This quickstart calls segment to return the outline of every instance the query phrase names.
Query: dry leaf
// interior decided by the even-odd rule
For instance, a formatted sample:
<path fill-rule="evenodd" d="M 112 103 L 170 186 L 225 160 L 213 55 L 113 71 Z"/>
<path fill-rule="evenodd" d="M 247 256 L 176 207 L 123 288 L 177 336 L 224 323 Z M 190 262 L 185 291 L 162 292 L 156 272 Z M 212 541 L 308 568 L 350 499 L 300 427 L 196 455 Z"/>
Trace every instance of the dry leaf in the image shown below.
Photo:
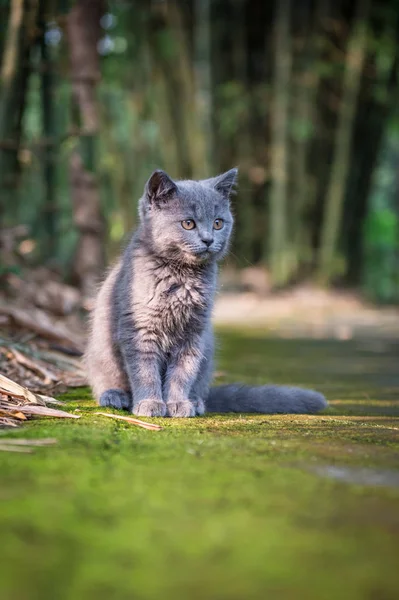
<path fill-rule="evenodd" d="M 26 388 L 18 384 L 0 373 L 0 393 L 24 400 L 29 403 L 42 405 L 45 403 L 40 398 L 31 392 Z"/>
<path fill-rule="evenodd" d="M 0 416 L 3 416 L 15 419 L 22 420 L 27 420 L 26 416 L 22 413 L 11 408 L 10 409 L 10 410 L 2 408 L 0 408 Z"/>

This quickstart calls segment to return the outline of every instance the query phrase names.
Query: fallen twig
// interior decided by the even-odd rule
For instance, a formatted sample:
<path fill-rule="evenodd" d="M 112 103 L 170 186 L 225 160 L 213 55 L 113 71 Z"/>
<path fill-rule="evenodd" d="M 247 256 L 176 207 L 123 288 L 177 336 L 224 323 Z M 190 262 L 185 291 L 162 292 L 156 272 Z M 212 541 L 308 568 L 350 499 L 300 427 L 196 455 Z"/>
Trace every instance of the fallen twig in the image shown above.
<path fill-rule="evenodd" d="M 35 394 L 42 400 L 43 400 L 46 405 L 48 404 L 61 405 L 61 406 L 66 405 L 66 402 L 47 396 L 40 394 Z"/>
<path fill-rule="evenodd" d="M 47 338 L 60 341 L 65 341 L 71 344 L 72 347 L 78 350 L 82 350 L 82 346 L 81 342 L 71 335 L 63 325 L 53 323 L 49 318 L 46 313 L 39 309 L 33 310 L 29 313 L 21 309 L 17 308 L 0 305 L 0 314 L 7 315 L 15 321 L 18 325 L 35 332 Z"/>
<path fill-rule="evenodd" d="M 9 350 L 12 354 L 17 362 L 32 371 L 40 375 L 43 379 L 45 384 L 48 385 L 59 380 L 57 376 L 49 370 L 26 356 L 18 350 L 14 348 L 10 348 Z"/>
<path fill-rule="evenodd" d="M 0 426 L 7 427 L 18 427 L 18 423 L 14 420 L 9 418 L 4 417 L 0 417 Z"/>
<path fill-rule="evenodd" d="M 130 417 L 101 412 L 95 412 L 94 414 L 112 418 L 114 419 L 121 420 L 125 421 L 131 424 L 139 426 L 146 429 L 152 430 L 156 430 L 158 431 L 162 429 L 162 427 L 156 424 L 149 423 Z"/>
<path fill-rule="evenodd" d="M 0 451 L 16 452 L 23 453 L 32 453 L 32 449 L 27 447 L 21 447 L 8 445 L 1 442 L 0 443 Z"/>
<path fill-rule="evenodd" d="M 78 372 L 84 374 L 82 367 L 82 363 L 80 358 L 67 355 L 58 350 L 49 349 L 51 350 L 40 350 L 40 357 L 45 360 L 51 363 L 62 370 L 66 370 L 74 372 Z"/>
<path fill-rule="evenodd" d="M 52 445 L 57 443 L 57 439 L 53 438 L 34 439 L 16 438 L 0 438 L 0 445 L 21 446 L 43 446 Z"/>

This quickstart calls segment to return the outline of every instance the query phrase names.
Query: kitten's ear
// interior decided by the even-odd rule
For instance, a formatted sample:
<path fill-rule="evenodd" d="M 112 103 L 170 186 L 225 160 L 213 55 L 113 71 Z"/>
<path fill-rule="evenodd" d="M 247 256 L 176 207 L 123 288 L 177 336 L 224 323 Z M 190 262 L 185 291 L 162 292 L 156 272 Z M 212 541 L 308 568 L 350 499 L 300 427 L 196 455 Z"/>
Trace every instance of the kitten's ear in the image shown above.
<path fill-rule="evenodd" d="M 209 179 L 205 181 L 206 184 L 212 187 L 227 199 L 229 198 L 234 191 L 234 187 L 237 182 L 238 172 L 238 168 L 233 168 L 226 172 L 213 178 Z"/>
<path fill-rule="evenodd" d="M 177 186 L 169 176 L 163 170 L 155 170 L 145 185 L 145 193 L 149 203 L 166 202 L 169 197 L 177 190 Z"/>

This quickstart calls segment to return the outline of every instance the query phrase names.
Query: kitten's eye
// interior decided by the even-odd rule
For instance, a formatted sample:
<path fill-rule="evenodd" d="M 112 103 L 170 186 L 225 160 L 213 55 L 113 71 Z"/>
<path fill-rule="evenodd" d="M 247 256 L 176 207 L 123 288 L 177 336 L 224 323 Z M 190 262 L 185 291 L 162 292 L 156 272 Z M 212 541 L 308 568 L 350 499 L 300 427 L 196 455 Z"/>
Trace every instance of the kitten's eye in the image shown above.
<path fill-rule="evenodd" d="M 187 230 L 191 230 L 195 228 L 196 225 L 194 220 L 190 219 L 189 219 L 181 222 L 182 227 Z"/>
<path fill-rule="evenodd" d="M 224 223 L 224 221 L 222 219 L 218 218 L 217 220 L 216 218 L 213 225 L 214 229 L 219 230 L 223 227 Z"/>

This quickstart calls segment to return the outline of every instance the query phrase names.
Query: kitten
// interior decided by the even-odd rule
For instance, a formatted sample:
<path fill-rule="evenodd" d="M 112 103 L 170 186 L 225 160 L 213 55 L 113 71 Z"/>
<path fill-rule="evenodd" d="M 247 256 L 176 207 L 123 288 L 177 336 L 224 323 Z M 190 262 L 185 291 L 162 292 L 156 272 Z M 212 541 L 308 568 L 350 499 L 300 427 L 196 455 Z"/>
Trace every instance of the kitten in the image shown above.
<path fill-rule="evenodd" d="M 155 171 L 147 183 L 139 205 L 140 224 L 120 260 L 110 271 L 99 292 L 92 318 L 90 335 L 85 359 L 89 382 L 100 405 L 129 410 L 139 416 L 191 417 L 209 412 L 312 413 L 323 409 L 327 404 L 323 396 L 316 391 L 280 386 L 251 387 L 235 384 L 210 389 L 213 371 L 214 341 L 211 316 L 217 284 L 217 264 L 227 253 L 233 222 L 229 199 L 237 179 L 237 170 L 233 169 L 214 178 L 200 181 L 173 181 L 164 171 Z"/>

